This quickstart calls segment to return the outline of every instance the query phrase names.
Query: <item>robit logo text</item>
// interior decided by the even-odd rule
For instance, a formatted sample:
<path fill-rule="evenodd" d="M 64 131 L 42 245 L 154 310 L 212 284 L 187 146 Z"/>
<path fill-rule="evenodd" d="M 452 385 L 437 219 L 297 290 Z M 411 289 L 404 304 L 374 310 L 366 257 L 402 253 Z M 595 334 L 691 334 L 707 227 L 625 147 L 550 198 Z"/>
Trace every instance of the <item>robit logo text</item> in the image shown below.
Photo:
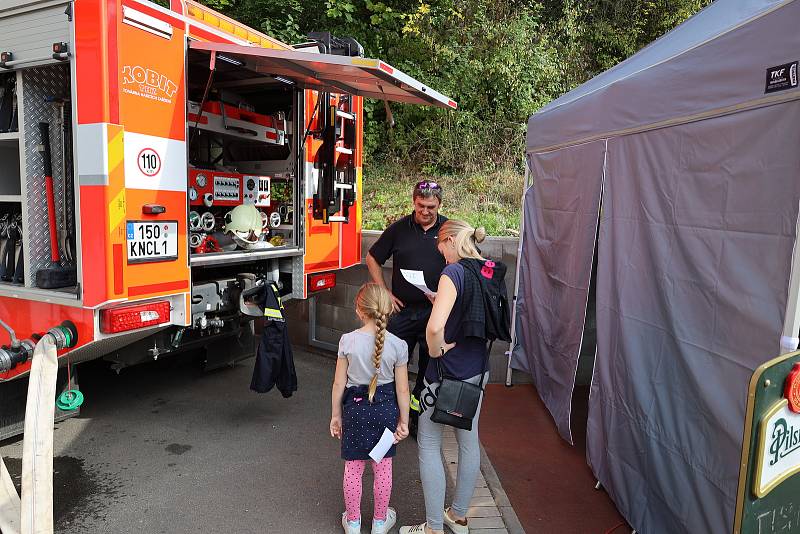
<path fill-rule="evenodd" d="M 171 102 L 172 98 L 178 90 L 178 86 L 166 76 L 157 72 L 157 71 L 139 66 L 133 66 L 127 65 L 123 67 L 123 91 L 140 96 L 165 102 Z"/>

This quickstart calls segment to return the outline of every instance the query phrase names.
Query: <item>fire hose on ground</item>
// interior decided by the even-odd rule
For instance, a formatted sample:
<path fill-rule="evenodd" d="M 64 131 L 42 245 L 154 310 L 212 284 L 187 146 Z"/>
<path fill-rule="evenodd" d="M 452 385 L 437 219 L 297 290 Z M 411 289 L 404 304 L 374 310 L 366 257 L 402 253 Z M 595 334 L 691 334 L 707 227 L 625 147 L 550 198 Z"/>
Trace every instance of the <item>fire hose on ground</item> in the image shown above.
<path fill-rule="evenodd" d="M 33 350 L 27 397 L 24 428 L 21 496 L 18 495 L 8 472 L 0 456 L 0 531 L 4 534 L 52 534 L 54 529 L 53 512 L 53 435 L 55 408 L 54 401 L 58 369 L 57 350 L 74 346 L 77 341 L 77 331 L 72 323 L 66 322 L 51 329 L 39 339 Z M 13 351 L 2 349 L 1 361 L 22 358 L 20 348 L 24 342 L 19 342 L 8 327 L 4 324 L 11 334 Z"/>

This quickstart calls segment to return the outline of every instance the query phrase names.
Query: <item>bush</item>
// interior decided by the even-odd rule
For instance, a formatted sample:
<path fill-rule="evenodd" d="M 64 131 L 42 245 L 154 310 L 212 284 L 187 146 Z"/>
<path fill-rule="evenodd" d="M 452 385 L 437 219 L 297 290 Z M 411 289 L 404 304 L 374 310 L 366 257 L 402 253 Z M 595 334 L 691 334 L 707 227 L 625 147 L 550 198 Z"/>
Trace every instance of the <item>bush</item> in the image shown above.
<path fill-rule="evenodd" d="M 519 235 L 522 177 L 515 169 L 503 169 L 488 173 L 478 173 L 466 176 L 462 174 L 444 174 L 430 175 L 421 170 L 409 168 L 396 161 L 378 163 L 370 166 L 365 172 L 364 186 L 363 227 L 367 229 L 381 230 L 412 211 L 411 193 L 415 183 L 424 179 L 432 179 L 443 185 L 444 195 L 441 211 L 447 217 L 466 220 L 474 226 L 484 226 L 490 235 Z"/>

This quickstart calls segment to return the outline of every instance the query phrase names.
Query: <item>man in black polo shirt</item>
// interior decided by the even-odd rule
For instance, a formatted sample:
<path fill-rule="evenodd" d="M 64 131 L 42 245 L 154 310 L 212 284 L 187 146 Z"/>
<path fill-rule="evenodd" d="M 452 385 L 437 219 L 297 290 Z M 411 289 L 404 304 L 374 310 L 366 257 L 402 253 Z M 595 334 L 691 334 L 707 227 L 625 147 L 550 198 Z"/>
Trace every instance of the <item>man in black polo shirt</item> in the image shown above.
<path fill-rule="evenodd" d="M 419 343 L 419 368 L 411 402 L 413 423 L 418 412 L 418 397 L 423 388 L 423 381 L 429 357 L 425 336 L 426 327 L 432 308 L 431 300 L 419 289 L 408 282 L 401 274 L 400 269 L 423 271 L 427 288 L 436 291 L 440 275 L 445 265 L 444 257 L 437 251 L 437 236 L 440 226 L 448 219 L 438 213 L 442 199 L 442 189 L 436 182 L 420 181 L 414 188 L 412 197 L 414 209 L 413 213 L 395 222 L 386 229 L 367 254 L 366 261 L 372 281 L 386 288 L 381 266 L 391 257 L 393 261 L 391 291 L 395 314 L 391 317 L 387 330 L 408 343 L 410 358 L 415 347 Z"/>

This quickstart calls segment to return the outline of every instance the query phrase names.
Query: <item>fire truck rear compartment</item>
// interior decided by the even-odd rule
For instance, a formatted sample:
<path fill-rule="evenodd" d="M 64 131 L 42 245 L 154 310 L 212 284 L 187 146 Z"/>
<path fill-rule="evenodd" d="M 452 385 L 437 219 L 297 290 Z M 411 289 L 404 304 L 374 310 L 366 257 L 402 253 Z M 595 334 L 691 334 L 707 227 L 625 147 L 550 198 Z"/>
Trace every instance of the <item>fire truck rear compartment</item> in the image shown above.
<path fill-rule="evenodd" d="M 188 51 L 187 108 L 189 169 L 187 186 L 189 205 L 190 252 L 194 284 L 215 277 L 206 271 L 213 266 L 247 263 L 250 270 L 276 272 L 292 272 L 291 257 L 301 249 L 299 222 L 294 215 L 298 210 L 299 179 L 297 162 L 300 121 L 297 116 L 301 95 L 289 80 L 249 77 L 241 62 L 221 55 L 217 57 L 212 71 L 208 54 Z"/>

